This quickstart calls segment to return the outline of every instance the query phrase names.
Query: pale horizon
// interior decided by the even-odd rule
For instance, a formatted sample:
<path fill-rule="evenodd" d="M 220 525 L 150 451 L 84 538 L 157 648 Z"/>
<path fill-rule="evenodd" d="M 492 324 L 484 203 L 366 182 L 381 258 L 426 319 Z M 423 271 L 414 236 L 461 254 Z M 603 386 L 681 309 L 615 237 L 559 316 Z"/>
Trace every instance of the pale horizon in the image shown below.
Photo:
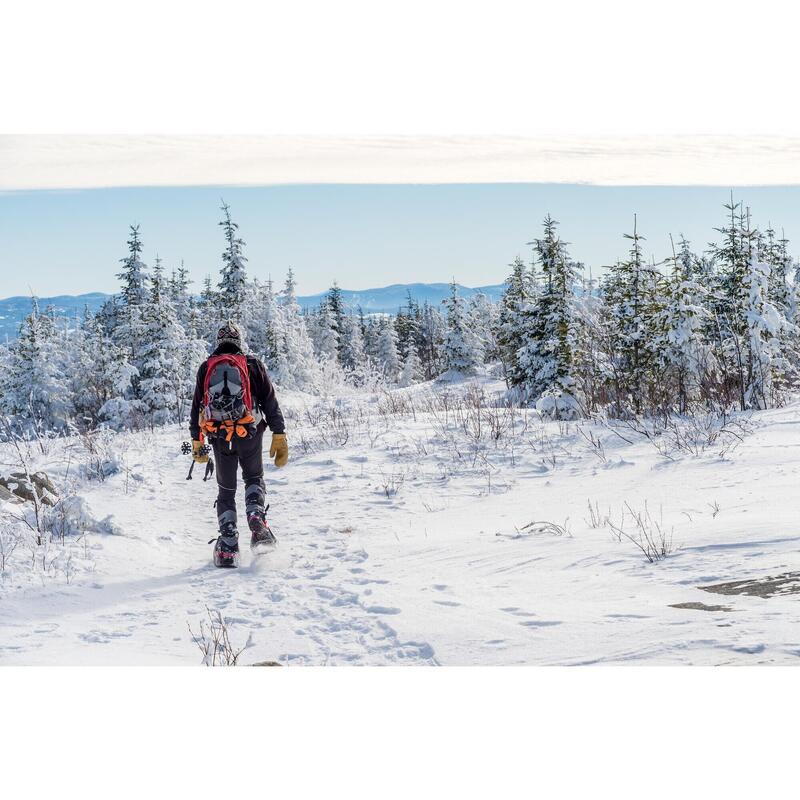
<path fill-rule="evenodd" d="M 348 135 L 75 135 L 38 134 L 34 135 L 0 135 L 0 191 L 170 186 L 271 186 L 291 184 L 482 183 L 549 183 L 624 186 L 662 185 L 723 186 L 794 185 L 800 183 L 800 136 L 758 135 L 562 135 L 558 136 L 466 135 Z"/>

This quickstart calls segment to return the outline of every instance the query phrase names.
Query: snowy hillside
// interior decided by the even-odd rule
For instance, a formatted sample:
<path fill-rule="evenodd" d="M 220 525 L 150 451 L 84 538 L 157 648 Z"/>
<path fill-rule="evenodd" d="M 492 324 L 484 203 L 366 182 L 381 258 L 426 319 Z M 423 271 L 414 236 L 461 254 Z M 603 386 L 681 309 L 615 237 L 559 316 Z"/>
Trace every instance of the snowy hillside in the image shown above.
<path fill-rule="evenodd" d="M 404 390 L 323 400 L 283 391 L 292 458 L 284 471 L 267 466 L 269 517 L 281 545 L 255 562 L 247 551 L 238 570 L 216 570 L 210 563 L 215 486 L 184 478 L 190 462 L 178 452 L 186 432 L 174 426 L 142 433 L 98 433 L 88 438 L 41 440 L 17 453 L 9 444 L 0 446 L 4 470 L 25 461 L 29 469 L 46 471 L 56 485 L 63 538 L 45 536 L 37 547 L 31 506 L 1 502 L 0 664 L 200 664 L 201 654 L 193 638 L 209 632 L 208 613 L 221 612 L 234 647 L 248 645 L 238 663 L 325 664 L 728 664 L 795 663 L 800 655 L 800 636 L 795 625 L 798 578 L 756 584 L 752 594 L 703 592 L 717 584 L 778 576 L 800 570 L 800 539 L 795 526 L 800 444 L 800 405 L 730 419 L 679 423 L 663 431 L 610 421 L 544 422 L 534 410 L 508 409 L 497 402 L 503 386 L 486 378 L 471 383 L 425 384 Z M 15 520 L 27 513 L 29 527 Z"/>

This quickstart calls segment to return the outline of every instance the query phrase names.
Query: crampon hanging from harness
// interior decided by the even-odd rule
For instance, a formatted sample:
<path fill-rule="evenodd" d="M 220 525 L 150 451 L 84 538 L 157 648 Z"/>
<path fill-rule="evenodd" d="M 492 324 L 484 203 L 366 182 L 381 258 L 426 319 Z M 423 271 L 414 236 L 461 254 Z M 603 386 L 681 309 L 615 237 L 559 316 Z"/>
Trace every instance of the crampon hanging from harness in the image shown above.
<path fill-rule="evenodd" d="M 249 438 L 255 431 L 257 423 L 254 413 L 247 360 L 246 356 L 241 354 L 223 354 L 212 356 L 208 359 L 204 384 L 203 411 L 201 417 L 201 429 L 209 438 L 222 437 L 230 444 L 234 436 L 241 438 Z"/>

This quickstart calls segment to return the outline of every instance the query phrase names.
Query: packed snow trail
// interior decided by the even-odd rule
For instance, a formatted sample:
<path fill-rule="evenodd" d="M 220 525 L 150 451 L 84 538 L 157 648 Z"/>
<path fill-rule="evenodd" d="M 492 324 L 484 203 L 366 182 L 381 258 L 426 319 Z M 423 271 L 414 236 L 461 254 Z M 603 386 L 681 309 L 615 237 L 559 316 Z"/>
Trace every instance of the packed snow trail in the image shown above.
<path fill-rule="evenodd" d="M 797 524 L 797 486 L 800 479 L 800 407 L 795 405 L 753 416 L 753 431 L 731 453 L 664 459 L 648 441 L 627 444 L 605 430 L 605 454 L 598 459 L 573 426 L 548 423 L 485 474 L 468 459 L 450 464 L 440 424 L 420 413 L 387 422 L 360 441 L 352 427 L 347 442 L 301 447 L 311 429 L 298 417 L 290 429 L 291 461 L 284 471 L 267 466 L 268 517 L 280 544 L 274 552 L 253 559 L 245 543 L 239 570 L 214 569 L 208 540 L 214 536 L 214 484 L 184 480 L 189 461 L 175 453 L 183 433 L 175 427 L 129 438 L 125 468 L 102 483 L 83 483 L 79 489 L 98 518 L 113 512 L 120 534 L 91 534 L 88 545 L 94 561 L 94 572 L 15 587 L 7 579 L 0 595 L 0 664 L 200 664 L 201 655 L 192 639 L 209 609 L 222 612 L 236 647 L 253 638 L 240 664 L 274 660 L 287 665 L 623 664 L 627 663 L 690 664 L 797 663 L 800 658 L 799 595 L 713 595 L 700 588 L 800 571 L 800 528 Z M 664 560 L 651 565 L 630 542 L 615 540 L 607 527 L 590 525 L 587 500 L 617 519 L 625 502 L 640 510 L 645 502 L 673 531 L 675 550 Z M 526 533 L 526 524 L 543 519 L 565 526 L 565 535 Z"/>
<path fill-rule="evenodd" d="M 436 663 L 432 649 L 427 643 L 401 640 L 389 622 L 394 611 L 381 609 L 369 602 L 371 578 L 365 575 L 368 556 L 348 531 L 310 522 L 299 511 L 309 509 L 307 487 L 293 488 L 287 479 L 272 482 L 273 502 L 285 511 L 275 529 L 281 541 L 275 552 L 253 556 L 246 544 L 249 534 L 242 533 L 242 567 L 225 570 L 213 568 L 208 540 L 215 535 L 213 503 L 215 486 L 196 481 L 182 483 L 181 464 L 170 461 L 171 476 L 162 468 L 157 482 L 166 492 L 150 488 L 132 504 L 124 505 L 110 486 L 100 490 L 91 498 L 98 509 L 103 499 L 117 511 L 115 520 L 126 534 L 106 540 L 97 559 L 97 572 L 107 574 L 85 586 L 44 590 L 32 605 L 31 592 L 2 602 L 0 657 L 4 663 L 197 663 L 198 652 L 191 643 L 188 625 L 197 633 L 208 608 L 221 611 L 239 645 L 252 633 L 255 644 L 247 652 L 247 662 L 279 658 L 281 663 L 371 663 Z M 270 635 L 259 636 L 260 631 L 278 631 L 280 654 Z M 114 647 L 79 647 L 104 644 Z"/>

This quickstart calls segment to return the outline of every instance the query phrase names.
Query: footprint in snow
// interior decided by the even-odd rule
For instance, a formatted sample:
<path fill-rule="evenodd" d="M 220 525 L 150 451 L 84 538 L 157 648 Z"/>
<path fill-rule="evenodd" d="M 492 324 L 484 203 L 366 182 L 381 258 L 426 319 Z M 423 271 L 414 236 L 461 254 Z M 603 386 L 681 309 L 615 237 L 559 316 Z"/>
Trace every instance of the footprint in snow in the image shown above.
<path fill-rule="evenodd" d="M 401 609 L 399 608 L 382 606 L 378 605 L 374 605 L 372 606 L 368 606 L 364 609 L 369 613 L 386 615 L 395 615 L 401 613 Z"/>
<path fill-rule="evenodd" d="M 526 627 L 536 628 L 557 626 L 563 624 L 561 621 L 535 620 L 527 620 L 519 622 L 519 624 Z"/>

